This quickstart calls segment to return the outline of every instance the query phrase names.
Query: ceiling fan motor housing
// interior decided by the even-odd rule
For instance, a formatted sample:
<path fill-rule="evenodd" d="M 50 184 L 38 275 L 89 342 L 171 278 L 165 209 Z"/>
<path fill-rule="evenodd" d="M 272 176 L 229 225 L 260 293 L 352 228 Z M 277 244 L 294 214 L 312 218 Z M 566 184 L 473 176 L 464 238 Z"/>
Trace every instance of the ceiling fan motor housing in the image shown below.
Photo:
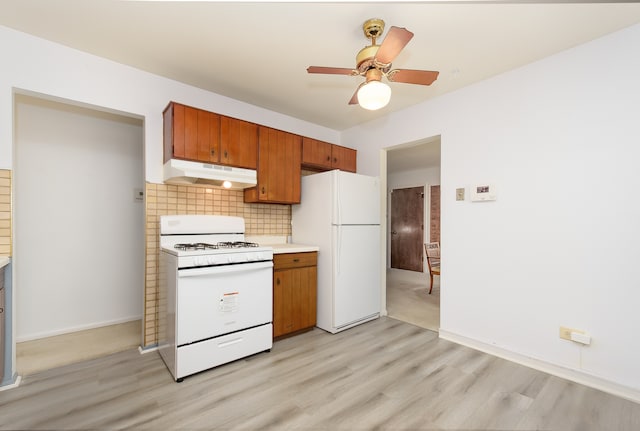
<path fill-rule="evenodd" d="M 356 66 L 359 72 L 362 73 L 366 72 L 366 70 L 373 66 L 373 60 L 378 50 L 379 45 L 371 45 L 363 48 L 359 51 L 356 57 Z"/>

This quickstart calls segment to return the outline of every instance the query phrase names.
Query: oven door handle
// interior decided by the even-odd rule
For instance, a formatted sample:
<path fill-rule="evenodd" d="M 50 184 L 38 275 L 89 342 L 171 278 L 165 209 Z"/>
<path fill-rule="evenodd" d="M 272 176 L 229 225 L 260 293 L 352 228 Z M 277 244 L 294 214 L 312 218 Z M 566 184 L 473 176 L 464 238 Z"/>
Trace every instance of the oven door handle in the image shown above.
<path fill-rule="evenodd" d="M 273 261 L 264 261 L 260 262 L 243 263 L 228 265 L 212 266 L 182 269 L 178 269 L 178 277 L 186 277 L 208 275 L 227 274 L 237 272 L 243 272 L 257 270 L 268 268 L 273 268 Z"/>

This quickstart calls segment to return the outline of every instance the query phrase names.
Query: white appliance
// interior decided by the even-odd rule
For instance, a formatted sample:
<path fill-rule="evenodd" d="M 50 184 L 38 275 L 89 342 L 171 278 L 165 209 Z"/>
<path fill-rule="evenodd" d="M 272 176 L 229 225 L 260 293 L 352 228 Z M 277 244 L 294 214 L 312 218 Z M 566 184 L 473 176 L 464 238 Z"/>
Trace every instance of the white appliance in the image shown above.
<path fill-rule="evenodd" d="M 175 380 L 180 382 L 186 376 L 257 353 L 270 350 L 272 346 L 272 299 L 273 249 L 244 241 L 244 219 L 239 217 L 196 215 L 178 215 L 174 216 L 161 216 L 160 225 L 159 334 L 159 352 Z"/>
<path fill-rule="evenodd" d="M 222 186 L 226 180 L 231 184 L 229 188 L 237 190 L 256 186 L 257 182 L 257 171 L 249 169 L 191 161 L 175 159 L 170 159 L 164 165 L 164 182 L 170 184 L 201 184 L 217 186 Z"/>
<path fill-rule="evenodd" d="M 317 327 L 334 333 L 379 317 L 381 300 L 380 281 L 380 192 L 379 179 L 372 177 L 336 170 L 326 172 L 302 177 L 301 186 L 302 199 L 300 205 L 292 205 L 292 239 L 293 243 L 312 244 L 319 246 L 318 265 Z"/>

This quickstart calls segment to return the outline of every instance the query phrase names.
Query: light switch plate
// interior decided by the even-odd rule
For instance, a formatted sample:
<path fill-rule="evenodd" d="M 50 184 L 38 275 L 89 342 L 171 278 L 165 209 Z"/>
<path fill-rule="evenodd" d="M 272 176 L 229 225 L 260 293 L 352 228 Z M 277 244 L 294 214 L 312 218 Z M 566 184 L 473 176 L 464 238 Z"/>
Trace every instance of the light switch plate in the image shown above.
<path fill-rule="evenodd" d="M 457 188 L 456 191 L 456 201 L 464 201 L 465 197 L 465 189 L 463 188 Z"/>

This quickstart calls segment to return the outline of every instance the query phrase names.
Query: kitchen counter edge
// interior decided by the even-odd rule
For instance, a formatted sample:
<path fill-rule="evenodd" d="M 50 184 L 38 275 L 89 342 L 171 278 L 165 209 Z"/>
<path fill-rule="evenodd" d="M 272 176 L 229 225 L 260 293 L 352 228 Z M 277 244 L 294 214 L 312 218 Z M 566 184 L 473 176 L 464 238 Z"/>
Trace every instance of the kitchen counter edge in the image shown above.
<path fill-rule="evenodd" d="M 315 252 L 319 251 L 319 247 L 317 246 L 298 244 L 285 243 L 281 244 L 263 244 L 266 246 L 273 247 L 273 254 L 297 253 L 310 252 Z"/>

